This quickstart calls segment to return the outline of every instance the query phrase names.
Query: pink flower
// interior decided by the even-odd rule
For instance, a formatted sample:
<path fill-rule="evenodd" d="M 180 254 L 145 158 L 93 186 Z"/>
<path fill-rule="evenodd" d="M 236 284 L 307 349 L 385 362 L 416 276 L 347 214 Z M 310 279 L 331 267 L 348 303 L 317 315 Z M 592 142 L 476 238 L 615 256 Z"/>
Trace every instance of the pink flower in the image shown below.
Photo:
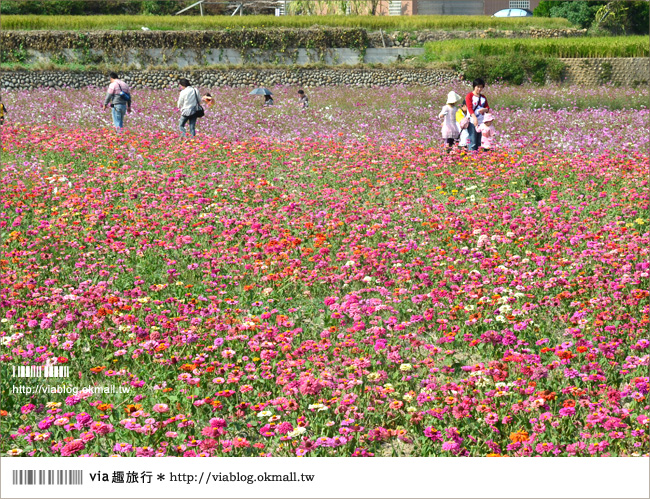
<path fill-rule="evenodd" d="M 442 448 L 443 451 L 453 452 L 457 450 L 459 447 L 458 443 L 454 441 L 447 441 L 443 443 Z"/>
<path fill-rule="evenodd" d="M 84 449 L 85 445 L 83 441 L 79 439 L 70 442 L 65 445 L 61 450 L 61 456 L 70 456 Z"/>

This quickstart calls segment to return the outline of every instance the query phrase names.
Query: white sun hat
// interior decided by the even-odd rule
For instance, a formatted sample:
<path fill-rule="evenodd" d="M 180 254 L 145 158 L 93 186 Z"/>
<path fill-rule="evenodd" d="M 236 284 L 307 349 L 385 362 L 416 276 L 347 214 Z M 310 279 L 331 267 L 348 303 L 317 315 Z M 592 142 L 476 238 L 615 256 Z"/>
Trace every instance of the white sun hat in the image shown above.
<path fill-rule="evenodd" d="M 448 93 L 447 100 L 446 104 L 454 104 L 461 100 L 461 96 L 456 93 L 457 92 L 451 91 Z"/>

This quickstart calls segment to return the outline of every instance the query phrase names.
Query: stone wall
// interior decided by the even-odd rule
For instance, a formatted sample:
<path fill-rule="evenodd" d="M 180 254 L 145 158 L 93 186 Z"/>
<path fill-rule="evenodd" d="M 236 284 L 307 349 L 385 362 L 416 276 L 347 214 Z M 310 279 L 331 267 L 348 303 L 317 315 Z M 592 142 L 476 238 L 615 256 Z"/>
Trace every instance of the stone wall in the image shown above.
<path fill-rule="evenodd" d="M 175 87 L 179 77 L 187 77 L 196 84 L 206 87 L 225 86 L 279 85 L 301 85 L 306 87 L 346 85 L 351 86 L 434 85 L 462 79 L 459 74 L 451 70 L 392 68 L 380 69 L 334 68 L 250 69 L 242 68 L 188 71 L 178 70 L 138 70 L 122 72 L 123 78 L 135 88 L 147 87 L 160 89 Z M 647 84 L 650 80 L 650 58 L 602 58 L 598 59 L 562 59 L 566 66 L 564 77 L 564 84 L 575 84 L 590 87 L 609 83 L 617 85 L 636 85 Z M 62 71 L 0 71 L 0 87 L 4 89 L 32 89 L 41 87 L 62 88 L 80 88 L 88 86 L 106 86 L 108 77 L 103 73 L 90 71 L 84 72 Z"/>
<path fill-rule="evenodd" d="M 642 84 L 647 85 L 650 81 L 650 58 L 603 58 L 581 59 L 560 59 L 565 65 L 563 80 L 565 84 L 576 84 L 591 87 L 609 83 L 617 85 L 630 85 L 634 86 Z"/>
<path fill-rule="evenodd" d="M 174 71 L 151 70 L 127 71 L 120 74 L 123 80 L 135 88 L 177 88 L 179 77 L 187 77 L 193 84 L 204 87 L 232 86 L 236 87 L 284 85 L 298 85 L 306 87 L 327 86 L 360 86 L 365 87 L 403 85 L 437 85 L 460 79 L 458 73 L 448 70 L 404 69 L 316 69 L 299 68 L 295 69 L 253 69 Z M 102 87 L 108 84 L 107 74 L 96 72 L 47 71 L 15 71 L 0 73 L 1 89 L 23 89 L 28 90 L 41 87 L 60 88 L 80 88 L 88 86 Z"/>

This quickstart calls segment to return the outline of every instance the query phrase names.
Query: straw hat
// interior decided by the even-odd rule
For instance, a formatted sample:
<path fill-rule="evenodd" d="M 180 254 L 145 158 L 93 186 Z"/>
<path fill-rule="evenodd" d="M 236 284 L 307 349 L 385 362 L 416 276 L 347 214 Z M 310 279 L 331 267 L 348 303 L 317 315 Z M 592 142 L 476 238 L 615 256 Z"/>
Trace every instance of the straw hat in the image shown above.
<path fill-rule="evenodd" d="M 448 94 L 447 100 L 446 104 L 454 104 L 460 100 L 461 100 L 461 96 L 456 93 L 457 92 L 451 91 Z"/>
<path fill-rule="evenodd" d="M 490 122 L 494 120 L 494 116 L 490 113 L 488 113 L 484 115 L 484 122 Z"/>

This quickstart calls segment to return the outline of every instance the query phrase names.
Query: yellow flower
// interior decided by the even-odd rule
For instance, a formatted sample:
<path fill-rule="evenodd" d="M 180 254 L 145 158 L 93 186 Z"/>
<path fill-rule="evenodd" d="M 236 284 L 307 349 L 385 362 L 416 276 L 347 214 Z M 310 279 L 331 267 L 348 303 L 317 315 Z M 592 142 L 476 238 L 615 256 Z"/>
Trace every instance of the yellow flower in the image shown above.
<path fill-rule="evenodd" d="M 645 224 L 645 220 L 642 218 L 638 218 L 634 221 L 638 224 L 641 225 Z"/>

